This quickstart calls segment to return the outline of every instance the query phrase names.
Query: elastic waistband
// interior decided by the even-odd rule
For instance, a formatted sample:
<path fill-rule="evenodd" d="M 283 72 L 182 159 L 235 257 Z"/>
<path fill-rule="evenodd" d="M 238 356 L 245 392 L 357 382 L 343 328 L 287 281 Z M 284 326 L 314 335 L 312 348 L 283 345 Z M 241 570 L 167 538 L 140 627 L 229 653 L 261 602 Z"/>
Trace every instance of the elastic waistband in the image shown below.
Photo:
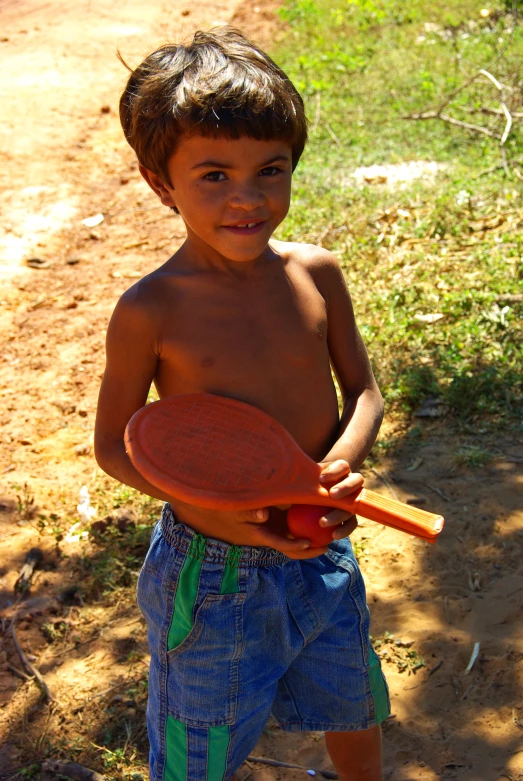
<path fill-rule="evenodd" d="M 163 508 L 161 516 L 161 524 L 163 537 L 170 545 L 187 554 L 191 548 L 190 554 L 207 561 L 225 561 L 229 563 L 233 560 L 237 566 L 276 566 L 292 561 L 285 554 L 268 547 L 240 546 L 234 545 L 202 535 L 183 523 L 179 522 L 174 514 L 170 505 L 166 503 Z"/>

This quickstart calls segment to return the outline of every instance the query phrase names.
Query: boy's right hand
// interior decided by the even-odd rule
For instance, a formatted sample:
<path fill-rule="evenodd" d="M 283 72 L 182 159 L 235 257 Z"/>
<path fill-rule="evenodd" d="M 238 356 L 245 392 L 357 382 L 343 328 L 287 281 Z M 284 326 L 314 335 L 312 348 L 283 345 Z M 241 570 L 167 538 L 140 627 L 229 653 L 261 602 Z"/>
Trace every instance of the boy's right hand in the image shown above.
<path fill-rule="evenodd" d="M 253 530 L 260 541 L 255 543 L 248 543 L 252 545 L 270 547 L 285 554 L 291 559 L 306 559 L 320 556 L 328 551 L 328 546 L 318 547 L 312 547 L 310 540 L 305 538 L 295 539 L 289 533 L 286 521 L 286 513 L 283 508 L 264 507 L 248 512 L 247 524 L 252 525 Z"/>
<path fill-rule="evenodd" d="M 319 556 L 327 552 L 328 547 L 313 548 L 307 539 L 291 539 L 289 535 L 284 508 L 266 507 L 242 511 L 218 511 L 195 507 L 172 499 L 171 504 L 176 517 L 195 530 L 208 537 L 225 541 L 231 544 L 258 547 L 269 547 L 283 553 L 293 559 L 307 559 Z"/>

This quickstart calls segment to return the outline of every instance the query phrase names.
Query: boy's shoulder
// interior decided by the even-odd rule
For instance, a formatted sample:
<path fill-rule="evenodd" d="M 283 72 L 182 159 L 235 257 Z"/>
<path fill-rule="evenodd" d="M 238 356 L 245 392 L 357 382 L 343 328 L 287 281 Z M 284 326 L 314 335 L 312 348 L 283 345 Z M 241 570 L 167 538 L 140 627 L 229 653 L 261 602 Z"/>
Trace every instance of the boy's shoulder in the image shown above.
<path fill-rule="evenodd" d="M 311 270 L 329 268 L 340 268 L 339 262 L 334 254 L 328 250 L 320 246 L 306 243 L 291 242 L 287 242 L 276 240 L 271 240 L 271 245 L 286 261 L 295 262 Z"/>
<path fill-rule="evenodd" d="M 273 248 L 280 254 L 284 261 L 300 273 L 308 275 L 322 294 L 328 294 L 331 287 L 338 286 L 344 279 L 342 268 L 336 256 L 328 250 L 320 246 L 312 244 L 276 241 L 270 241 Z"/>
<path fill-rule="evenodd" d="M 117 303 L 117 308 L 126 308 L 139 310 L 157 306 L 165 295 L 166 287 L 166 276 L 172 276 L 172 271 L 169 273 L 166 268 L 167 264 L 164 264 L 139 279 L 122 294 Z"/>

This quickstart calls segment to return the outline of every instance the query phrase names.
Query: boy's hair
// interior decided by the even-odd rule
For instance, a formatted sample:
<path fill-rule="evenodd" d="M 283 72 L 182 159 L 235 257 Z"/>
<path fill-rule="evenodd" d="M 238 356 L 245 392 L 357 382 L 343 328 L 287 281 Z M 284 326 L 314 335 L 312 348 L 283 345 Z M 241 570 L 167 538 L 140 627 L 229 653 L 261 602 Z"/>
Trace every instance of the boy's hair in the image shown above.
<path fill-rule="evenodd" d="M 139 163 L 158 175 L 172 187 L 168 171 L 168 161 L 174 152 L 180 136 L 198 133 L 208 137 L 223 137 L 235 139 L 245 136 L 260 140 L 283 140 L 291 145 L 293 169 L 297 164 L 307 140 L 307 123 L 302 98 L 286 75 L 266 54 L 234 28 L 220 27 L 207 32 L 198 31 L 188 46 L 173 44 L 164 45 L 150 55 L 132 72 L 120 101 L 120 119 L 127 140 L 136 153 Z"/>

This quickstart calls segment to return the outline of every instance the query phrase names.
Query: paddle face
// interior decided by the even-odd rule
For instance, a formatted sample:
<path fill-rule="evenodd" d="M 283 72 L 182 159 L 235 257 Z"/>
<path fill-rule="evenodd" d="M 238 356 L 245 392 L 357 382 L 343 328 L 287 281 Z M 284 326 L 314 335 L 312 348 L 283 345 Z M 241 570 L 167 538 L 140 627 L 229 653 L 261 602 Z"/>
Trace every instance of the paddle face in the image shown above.
<path fill-rule="evenodd" d="M 238 401 L 209 394 L 192 394 L 165 399 L 138 410 L 127 426 L 125 438 L 126 449 L 134 465 L 147 480 L 177 498 L 216 509 L 247 509 L 252 506 L 278 503 L 280 495 L 287 495 L 290 482 L 307 480 L 317 483 L 320 467 L 303 453 L 283 426 L 261 410 Z"/>
<path fill-rule="evenodd" d="M 346 497 L 333 499 L 318 479 L 322 468 L 304 453 L 284 427 L 266 413 L 243 402 L 210 394 L 192 394 L 172 397 L 151 404 L 137 411 L 128 423 L 125 434 L 126 450 L 135 468 L 152 484 L 168 495 L 197 506 L 217 510 L 246 510 L 266 506 L 313 504 L 340 508 L 433 542 L 443 527 L 443 518 L 365 489 Z"/>

